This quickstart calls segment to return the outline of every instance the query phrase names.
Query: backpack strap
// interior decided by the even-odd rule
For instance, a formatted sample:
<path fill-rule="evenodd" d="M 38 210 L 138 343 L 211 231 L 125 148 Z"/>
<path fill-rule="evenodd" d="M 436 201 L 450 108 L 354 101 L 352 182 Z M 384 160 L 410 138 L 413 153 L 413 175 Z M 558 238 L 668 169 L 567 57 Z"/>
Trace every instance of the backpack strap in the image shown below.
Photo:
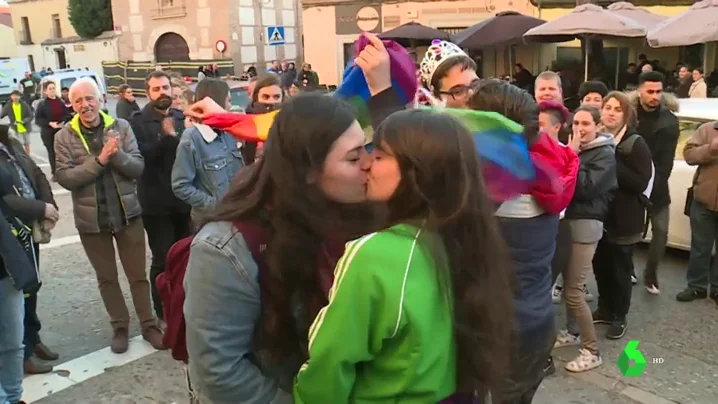
<path fill-rule="evenodd" d="M 640 135 L 636 133 L 632 134 L 627 138 L 618 144 L 617 149 L 621 154 L 630 154 L 635 143 Z"/>

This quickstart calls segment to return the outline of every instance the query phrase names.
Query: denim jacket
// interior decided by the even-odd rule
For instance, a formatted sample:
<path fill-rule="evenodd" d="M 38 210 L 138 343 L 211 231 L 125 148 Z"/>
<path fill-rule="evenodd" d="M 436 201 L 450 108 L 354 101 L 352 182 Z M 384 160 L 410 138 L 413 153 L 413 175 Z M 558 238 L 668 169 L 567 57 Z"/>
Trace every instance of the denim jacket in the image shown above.
<path fill-rule="evenodd" d="M 186 295 L 184 310 L 191 383 L 201 402 L 217 404 L 291 404 L 293 400 L 290 393 L 293 379 L 302 363 L 300 358 L 285 361 L 269 367 L 265 359 L 253 349 L 253 343 L 256 324 L 261 312 L 261 304 L 258 268 L 244 239 L 230 222 L 213 222 L 204 226 L 193 240 L 184 282 Z M 295 317 L 303 316 L 303 310 L 297 307 Z M 308 335 L 308 329 L 298 330 L 299 335 Z"/>
<path fill-rule="evenodd" d="M 185 130 L 181 137 L 171 175 L 172 189 L 176 197 L 191 206 L 193 215 L 202 215 L 212 213 L 216 205 L 226 193 L 235 174 L 243 165 L 242 155 L 236 139 L 227 133 L 217 132 L 218 136 L 210 142 L 206 141 L 196 126 Z"/>

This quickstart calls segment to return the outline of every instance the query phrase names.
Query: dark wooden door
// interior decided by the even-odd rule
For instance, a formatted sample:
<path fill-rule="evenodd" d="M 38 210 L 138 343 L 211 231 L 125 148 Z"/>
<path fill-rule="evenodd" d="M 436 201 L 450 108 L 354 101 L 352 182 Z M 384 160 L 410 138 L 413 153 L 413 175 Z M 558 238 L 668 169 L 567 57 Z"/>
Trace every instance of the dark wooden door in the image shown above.
<path fill-rule="evenodd" d="M 66 59 L 65 50 L 63 49 L 55 49 L 56 56 L 58 69 L 63 69 L 67 68 L 67 63 Z"/>
<path fill-rule="evenodd" d="M 175 33 L 166 33 L 159 37 L 155 45 L 155 57 L 157 62 L 186 61 L 190 61 L 188 44 L 183 37 Z"/>

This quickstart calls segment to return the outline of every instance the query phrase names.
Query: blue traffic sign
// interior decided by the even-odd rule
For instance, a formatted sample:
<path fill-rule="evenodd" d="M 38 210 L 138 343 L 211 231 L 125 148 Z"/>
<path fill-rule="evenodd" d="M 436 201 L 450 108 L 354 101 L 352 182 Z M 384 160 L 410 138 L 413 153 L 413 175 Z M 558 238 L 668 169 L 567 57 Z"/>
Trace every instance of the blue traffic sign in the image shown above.
<path fill-rule="evenodd" d="M 286 43 L 285 34 L 285 26 L 267 26 L 267 41 L 269 45 L 282 45 Z"/>

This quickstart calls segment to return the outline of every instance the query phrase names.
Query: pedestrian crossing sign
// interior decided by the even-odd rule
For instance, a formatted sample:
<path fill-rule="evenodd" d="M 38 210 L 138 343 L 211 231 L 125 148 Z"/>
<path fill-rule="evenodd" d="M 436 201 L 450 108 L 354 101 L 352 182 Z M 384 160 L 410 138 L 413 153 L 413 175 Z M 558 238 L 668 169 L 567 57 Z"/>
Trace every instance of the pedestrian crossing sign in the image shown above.
<path fill-rule="evenodd" d="M 286 43 L 285 34 L 285 26 L 268 26 L 267 29 L 267 41 L 269 45 L 282 45 Z"/>

